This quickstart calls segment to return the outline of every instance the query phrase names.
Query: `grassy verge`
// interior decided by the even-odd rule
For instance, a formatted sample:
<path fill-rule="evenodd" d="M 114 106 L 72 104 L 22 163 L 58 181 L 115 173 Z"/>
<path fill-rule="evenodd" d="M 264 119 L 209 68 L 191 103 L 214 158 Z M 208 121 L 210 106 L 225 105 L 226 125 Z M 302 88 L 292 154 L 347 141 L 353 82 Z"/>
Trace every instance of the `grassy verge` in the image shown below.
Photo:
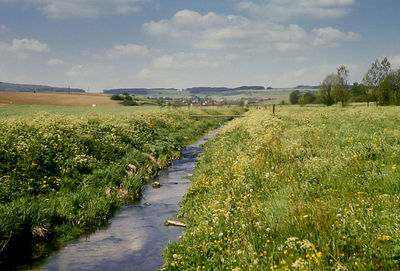
<path fill-rule="evenodd" d="M 140 114 L 120 114 L 60 115 L 45 113 L 29 116 L 0 119 L 0 263 L 7 264 L 16 260 L 20 263 L 26 258 L 42 256 L 47 244 L 55 240 L 60 241 L 67 240 L 91 228 L 103 225 L 112 214 L 116 207 L 138 198 L 141 193 L 142 184 L 157 175 L 158 171 L 168 165 L 171 160 L 179 157 L 180 151 L 185 145 L 199 137 L 208 129 L 216 128 L 221 120 L 213 119 L 201 120 L 189 118 L 187 110 L 173 110 L 141 112 Z M 203 114 L 217 114 L 236 113 L 234 108 L 208 108 L 197 112 Z"/>
<path fill-rule="evenodd" d="M 398 225 L 400 214 L 399 202 L 400 182 L 400 112 L 398 108 L 307 108 L 283 107 L 275 118 L 264 110 L 253 110 L 248 113 L 248 117 L 231 122 L 207 145 L 204 157 L 198 165 L 192 178 L 193 184 L 183 200 L 181 209 L 177 216 L 189 226 L 180 240 L 169 245 L 165 252 L 165 270 L 378 270 L 398 270 L 400 266 L 400 231 Z"/>

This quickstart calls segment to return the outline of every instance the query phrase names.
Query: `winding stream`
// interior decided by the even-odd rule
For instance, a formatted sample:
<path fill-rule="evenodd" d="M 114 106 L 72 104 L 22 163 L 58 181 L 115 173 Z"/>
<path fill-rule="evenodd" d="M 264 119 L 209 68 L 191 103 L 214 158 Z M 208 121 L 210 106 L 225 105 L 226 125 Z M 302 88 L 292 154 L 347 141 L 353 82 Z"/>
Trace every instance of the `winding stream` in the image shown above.
<path fill-rule="evenodd" d="M 182 158 L 173 162 L 167 170 L 161 172 L 157 180 L 162 186 L 158 189 L 153 189 L 150 184 L 145 186 L 143 196 L 140 202 L 136 205 L 125 206 L 120 209 L 111 220 L 108 228 L 104 230 L 99 230 L 88 237 L 80 239 L 68 245 L 56 254 L 50 257 L 38 270 L 155 270 L 162 267 L 163 263 L 162 252 L 169 241 L 177 239 L 182 234 L 183 230 L 164 226 L 164 220 L 173 218 L 178 209 L 178 204 L 190 185 L 190 181 L 184 177 L 192 173 L 198 156 L 202 151 L 199 146 L 216 134 L 216 129 L 206 137 L 201 138 L 196 144 L 190 145 L 182 152 Z"/>

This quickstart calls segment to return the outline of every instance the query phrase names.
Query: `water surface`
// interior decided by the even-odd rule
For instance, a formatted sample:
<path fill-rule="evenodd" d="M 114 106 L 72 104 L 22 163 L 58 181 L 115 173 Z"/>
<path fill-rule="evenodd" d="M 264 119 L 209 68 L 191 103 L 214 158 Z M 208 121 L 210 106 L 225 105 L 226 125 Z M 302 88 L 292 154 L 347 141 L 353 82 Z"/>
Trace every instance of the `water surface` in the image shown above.
<path fill-rule="evenodd" d="M 207 136 L 200 139 L 196 144 L 190 145 L 182 152 L 182 158 L 173 162 L 167 170 L 161 172 L 157 180 L 162 186 L 157 190 L 146 184 L 143 195 L 139 204 L 122 207 L 110 221 L 108 229 L 98 231 L 88 237 L 80 239 L 68 245 L 56 254 L 50 257 L 38 270 L 155 270 L 162 267 L 163 263 L 162 254 L 163 250 L 169 241 L 177 239 L 182 233 L 182 229 L 164 226 L 164 220 L 173 218 L 178 209 L 178 205 L 190 184 L 189 180 L 184 177 L 192 173 L 198 156 L 202 151 L 198 146 L 207 142 L 210 137 L 216 134 L 216 130 Z M 145 205 L 150 202 L 150 206 Z"/>

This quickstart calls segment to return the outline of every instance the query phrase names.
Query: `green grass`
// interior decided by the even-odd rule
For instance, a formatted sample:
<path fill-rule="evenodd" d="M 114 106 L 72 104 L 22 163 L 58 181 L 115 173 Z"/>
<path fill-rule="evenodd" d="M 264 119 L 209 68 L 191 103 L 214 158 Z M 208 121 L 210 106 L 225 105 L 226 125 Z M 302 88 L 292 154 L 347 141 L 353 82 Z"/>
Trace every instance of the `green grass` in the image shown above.
<path fill-rule="evenodd" d="M 116 207 L 133 201 L 141 195 L 142 184 L 156 176 L 159 170 L 167 166 L 171 160 L 179 157 L 181 148 L 202 135 L 206 130 L 216 128 L 224 120 L 216 119 L 199 120 L 190 118 L 187 109 L 169 109 L 144 111 L 127 108 L 101 108 L 96 113 L 83 111 L 79 108 L 63 108 L 64 114 L 51 114 L 47 109 L 61 111 L 53 107 L 22 107 L 27 110 L 21 116 L 7 117 L 0 117 L 0 262 L 21 262 L 30 257 L 41 257 L 45 247 L 51 242 L 67 240 L 87 230 L 103 225 L 112 214 Z M 233 114 L 242 109 L 221 107 L 200 109 L 195 112 L 199 114 Z M 40 113 L 31 114 L 40 108 Z M 14 111 L 21 107 L 11 107 Z"/>
<path fill-rule="evenodd" d="M 169 245 L 165 252 L 165 270 L 378 270 L 400 270 L 400 231 L 398 225 L 400 214 L 399 204 L 400 196 L 400 110 L 396 107 L 378 108 L 372 107 L 332 108 L 282 107 L 274 118 L 267 110 L 251 110 L 247 117 L 231 121 L 206 147 L 204 157 L 197 166 L 192 178 L 193 183 L 181 204 L 177 218 L 186 223 L 188 227 L 180 240 Z"/>
<path fill-rule="evenodd" d="M 0 118 L 5 117 L 9 117 L 24 116 L 46 112 L 54 114 L 66 114 L 71 115 L 92 114 L 99 114 L 97 113 L 106 114 L 133 113 L 145 111 L 154 110 L 159 107 L 153 106 L 138 106 L 128 107 L 122 106 L 108 107 L 95 107 L 67 106 L 54 106 L 50 105 L 46 106 L 42 105 L 6 105 L 4 106 L 0 106 Z"/>

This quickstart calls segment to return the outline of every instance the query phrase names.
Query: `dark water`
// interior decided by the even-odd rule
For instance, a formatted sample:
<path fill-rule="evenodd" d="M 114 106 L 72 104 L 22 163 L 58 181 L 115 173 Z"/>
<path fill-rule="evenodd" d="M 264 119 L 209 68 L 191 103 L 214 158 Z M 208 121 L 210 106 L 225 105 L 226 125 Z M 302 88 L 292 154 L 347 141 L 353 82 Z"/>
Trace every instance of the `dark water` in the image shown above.
<path fill-rule="evenodd" d="M 176 240 L 183 230 L 164 226 L 164 220 L 173 218 L 178 209 L 178 204 L 190 185 L 190 181 L 184 177 L 193 171 L 197 157 L 202 151 L 198 145 L 203 144 L 212 136 L 216 134 L 216 130 L 207 137 L 201 138 L 198 143 L 189 146 L 182 153 L 182 159 L 174 161 L 167 171 L 161 172 L 159 177 L 156 181 L 160 182 L 162 186 L 158 189 L 154 189 L 150 185 L 146 185 L 143 197 L 138 205 L 126 206 L 122 207 L 110 221 L 110 226 L 105 230 L 99 230 L 89 237 L 80 239 L 70 244 L 53 256 L 49 258 L 38 270 L 45 270 L 155 270 L 163 266 L 162 252 L 169 240 Z M 144 204 L 151 203 L 150 207 Z"/>

